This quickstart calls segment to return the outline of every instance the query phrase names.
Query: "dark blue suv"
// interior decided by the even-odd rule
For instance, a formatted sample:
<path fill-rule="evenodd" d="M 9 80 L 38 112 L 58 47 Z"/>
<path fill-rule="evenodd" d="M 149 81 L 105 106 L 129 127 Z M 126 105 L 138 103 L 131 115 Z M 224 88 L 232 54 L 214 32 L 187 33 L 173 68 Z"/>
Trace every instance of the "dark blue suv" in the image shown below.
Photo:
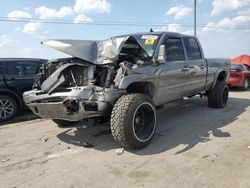
<path fill-rule="evenodd" d="M 31 89 L 34 81 L 34 77 L 35 71 L 38 65 L 42 64 L 48 61 L 43 59 L 27 58 L 0 58 L 0 122 L 6 121 L 14 117 L 18 111 L 24 109 L 25 105 L 22 99 L 23 92 Z"/>

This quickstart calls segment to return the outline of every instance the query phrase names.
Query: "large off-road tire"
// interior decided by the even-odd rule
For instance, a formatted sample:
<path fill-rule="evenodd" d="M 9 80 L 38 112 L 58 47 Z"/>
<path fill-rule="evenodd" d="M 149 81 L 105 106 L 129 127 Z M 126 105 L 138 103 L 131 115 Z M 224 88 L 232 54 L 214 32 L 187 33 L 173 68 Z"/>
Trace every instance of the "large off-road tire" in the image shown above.
<path fill-rule="evenodd" d="M 216 108 L 224 108 L 227 104 L 229 92 L 229 89 L 225 81 L 217 81 L 216 85 L 214 87 L 210 92 L 209 90 L 208 97 L 208 103 L 209 107 Z"/>
<path fill-rule="evenodd" d="M 79 121 L 70 121 L 58 119 L 53 119 L 52 121 L 58 125 L 59 126 L 63 127 L 73 125 L 77 123 Z"/>
<path fill-rule="evenodd" d="M 13 118 L 16 114 L 18 110 L 18 106 L 16 101 L 13 98 L 6 95 L 0 95 L 0 122 L 4 122 Z"/>
<path fill-rule="evenodd" d="M 242 90 L 247 90 L 249 86 L 249 82 L 248 78 L 245 78 L 244 82 L 243 80 Z"/>
<path fill-rule="evenodd" d="M 157 122 L 156 111 L 153 101 L 146 95 L 137 93 L 129 94 L 121 96 L 115 104 L 112 111 L 111 118 L 111 131 L 113 136 L 117 143 L 121 145 L 122 147 L 127 148 L 139 149 L 144 147 L 150 143 L 153 137 L 156 127 Z"/>

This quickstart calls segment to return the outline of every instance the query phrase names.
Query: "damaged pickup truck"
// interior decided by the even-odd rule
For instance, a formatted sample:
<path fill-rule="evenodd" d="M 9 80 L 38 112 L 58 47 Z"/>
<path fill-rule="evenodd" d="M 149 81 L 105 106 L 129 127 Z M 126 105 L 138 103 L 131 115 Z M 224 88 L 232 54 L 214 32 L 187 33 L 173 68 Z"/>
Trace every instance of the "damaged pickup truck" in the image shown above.
<path fill-rule="evenodd" d="M 23 98 L 29 108 L 36 114 L 42 117 L 51 119 L 61 126 L 71 123 L 80 121 L 87 118 L 109 117 L 112 134 L 114 138 L 122 147 L 129 148 L 141 148 L 147 145 L 151 141 L 155 131 L 157 122 L 156 109 L 160 109 L 166 103 L 199 94 L 208 98 L 208 106 L 216 108 L 221 108 L 225 107 L 227 103 L 229 90 L 226 84 L 229 76 L 230 63 L 228 59 L 205 59 L 200 43 L 196 37 L 176 33 L 164 32 L 148 32 L 114 37 L 101 41 L 73 40 L 49 40 L 42 43 L 74 57 L 70 58 L 60 59 L 50 61 L 46 64 L 41 65 L 37 72 L 33 90 L 24 93 Z"/>

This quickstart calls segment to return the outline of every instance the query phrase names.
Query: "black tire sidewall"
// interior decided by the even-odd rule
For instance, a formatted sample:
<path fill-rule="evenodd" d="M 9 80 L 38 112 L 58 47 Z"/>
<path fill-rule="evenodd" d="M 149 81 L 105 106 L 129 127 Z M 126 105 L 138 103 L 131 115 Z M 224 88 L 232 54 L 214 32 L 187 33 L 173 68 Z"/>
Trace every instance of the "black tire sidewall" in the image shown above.
<path fill-rule="evenodd" d="M 133 95 L 137 95 L 137 97 L 131 101 L 130 100 L 129 108 L 126 108 L 123 112 L 124 121 L 122 122 L 124 126 L 119 127 L 115 127 L 121 130 L 124 138 L 122 140 L 126 143 L 121 143 L 121 141 L 115 138 L 118 135 L 114 135 L 115 131 L 112 131 L 112 133 L 116 141 L 124 147 L 127 148 L 139 149 L 144 147 L 150 143 L 154 135 L 154 133 L 156 129 L 157 119 L 156 115 L 156 110 L 154 104 L 150 98 L 146 95 L 142 94 L 130 94 Z M 135 134 L 133 122 L 133 118 L 136 111 L 139 105 L 143 104 L 144 103 L 149 103 L 152 108 L 154 112 L 155 122 L 153 130 L 151 135 L 145 141 L 139 140 Z M 111 130 L 113 130 L 112 127 L 112 119 L 111 122 Z M 118 112 L 116 112 L 114 110 L 113 114 Z M 123 103 L 119 104 L 118 105 L 123 105 L 121 104 Z M 119 99 L 118 102 L 119 103 Z"/>
<path fill-rule="evenodd" d="M 229 92 L 229 88 L 225 83 L 224 87 L 221 92 L 221 107 L 223 108 L 227 106 L 228 96 Z M 228 94 L 227 95 L 227 99 L 225 103 L 224 102 L 224 97 L 223 99 L 224 95 L 224 93 L 226 89 Z"/>
<path fill-rule="evenodd" d="M 217 81 L 216 85 L 214 87 L 208 95 L 208 102 L 210 107 L 215 108 L 223 108 L 227 106 L 228 96 L 227 94 L 227 99 L 226 103 L 222 102 L 224 101 L 223 96 L 224 91 L 227 90 L 228 93 L 229 91 L 229 89 L 226 83 L 227 82 L 221 81 Z"/>
<path fill-rule="evenodd" d="M 128 119 L 128 125 L 129 126 L 125 127 L 125 131 L 128 138 L 126 138 L 130 140 L 134 143 L 138 143 L 135 145 L 138 145 L 138 148 L 143 147 L 143 146 L 148 144 L 151 140 L 154 134 L 157 121 L 156 116 L 156 112 L 155 108 L 154 108 L 152 103 L 145 97 L 139 101 L 138 100 L 136 104 L 135 102 L 130 112 Z M 153 108 L 155 115 L 155 126 L 152 133 L 150 137 L 144 141 L 143 140 L 139 140 L 135 134 L 134 128 L 134 124 L 133 120 L 136 110 L 138 106 L 144 103 L 145 102 L 151 104 L 151 105 L 154 109 Z"/>

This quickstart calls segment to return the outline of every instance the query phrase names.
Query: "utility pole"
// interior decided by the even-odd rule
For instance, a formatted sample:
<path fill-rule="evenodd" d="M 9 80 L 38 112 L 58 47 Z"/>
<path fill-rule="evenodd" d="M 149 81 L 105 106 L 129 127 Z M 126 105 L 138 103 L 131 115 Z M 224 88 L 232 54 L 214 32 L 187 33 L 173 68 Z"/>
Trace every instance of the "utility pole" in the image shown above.
<path fill-rule="evenodd" d="M 196 38 L 196 0 L 194 0 L 194 35 Z"/>

